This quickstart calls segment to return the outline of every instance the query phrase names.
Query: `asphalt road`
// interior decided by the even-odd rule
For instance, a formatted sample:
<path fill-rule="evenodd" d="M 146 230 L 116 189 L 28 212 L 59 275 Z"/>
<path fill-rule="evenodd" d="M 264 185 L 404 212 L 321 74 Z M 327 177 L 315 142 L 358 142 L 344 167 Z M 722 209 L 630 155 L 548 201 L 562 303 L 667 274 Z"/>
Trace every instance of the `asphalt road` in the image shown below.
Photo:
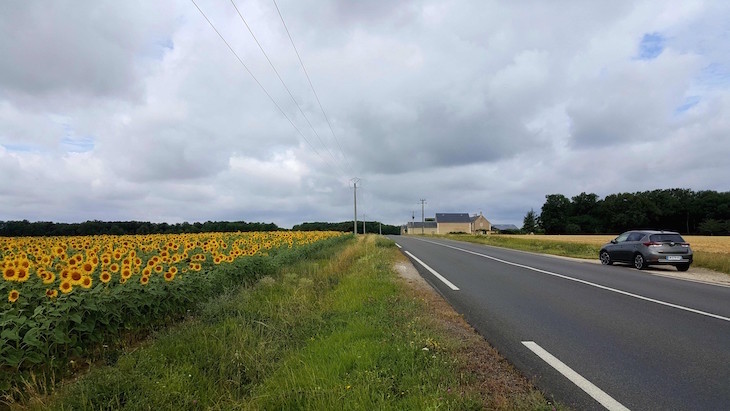
<path fill-rule="evenodd" d="M 688 410 L 730 410 L 730 288 L 650 275 L 626 266 L 606 266 L 499 248 L 440 239 L 391 236 L 420 272 L 472 326 L 504 356 L 541 389 L 556 400 L 575 409 Z"/>

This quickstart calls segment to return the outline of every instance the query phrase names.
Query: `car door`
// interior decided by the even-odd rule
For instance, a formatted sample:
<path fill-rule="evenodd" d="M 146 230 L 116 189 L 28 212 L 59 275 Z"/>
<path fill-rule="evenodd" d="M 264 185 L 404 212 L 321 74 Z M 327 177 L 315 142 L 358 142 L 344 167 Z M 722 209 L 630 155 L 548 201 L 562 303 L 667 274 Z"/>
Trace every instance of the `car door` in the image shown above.
<path fill-rule="evenodd" d="M 631 232 L 625 232 L 615 238 L 611 245 L 612 246 L 607 247 L 612 260 L 617 261 L 628 261 L 626 257 L 627 253 L 625 249 L 626 245 L 626 241 Z"/>
<path fill-rule="evenodd" d="M 629 261 L 632 262 L 634 258 L 634 255 L 639 248 L 641 241 L 645 235 L 643 232 L 631 232 L 628 237 L 624 244 L 623 252 L 625 253 L 625 261 Z"/>

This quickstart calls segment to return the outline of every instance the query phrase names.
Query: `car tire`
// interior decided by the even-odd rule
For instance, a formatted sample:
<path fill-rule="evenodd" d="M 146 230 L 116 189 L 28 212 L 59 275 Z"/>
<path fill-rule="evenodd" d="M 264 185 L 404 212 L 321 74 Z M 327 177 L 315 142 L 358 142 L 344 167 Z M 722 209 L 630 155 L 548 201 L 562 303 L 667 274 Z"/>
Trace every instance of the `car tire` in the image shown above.
<path fill-rule="evenodd" d="M 602 264 L 605 265 L 612 265 L 613 261 L 611 259 L 610 255 L 606 250 L 602 250 L 599 254 L 599 258 Z"/>
<path fill-rule="evenodd" d="M 637 253 L 636 255 L 635 253 L 634 263 L 634 267 L 638 270 L 642 270 L 646 268 L 647 266 L 646 262 L 642 254 L 641 253 Z"/>
<path fill-rule="evenodd" d="M 683 272 L 688 271 L 689 267 L 690 269 L 690 264 L 680 264 L 676 265 L 677 270 Z"/>

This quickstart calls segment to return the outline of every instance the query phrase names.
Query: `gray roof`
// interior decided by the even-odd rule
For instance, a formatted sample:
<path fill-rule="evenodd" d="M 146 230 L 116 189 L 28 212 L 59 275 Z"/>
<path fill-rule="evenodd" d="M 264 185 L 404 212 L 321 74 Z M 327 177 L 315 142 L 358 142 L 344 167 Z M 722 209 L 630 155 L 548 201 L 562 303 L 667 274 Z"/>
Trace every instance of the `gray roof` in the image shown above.
<path fill-rule="evenodd" d="M 437 228 L 437 223 L 435 222 L 430 222 L 426 221 L 425 223 L 419 222 L 409 222 L 407 226 L 410 228 L 422 228 L 420 227 L 427 228 Z"/>
<path fill-rule="evenodd" d="M 512 224 L 492 224 L 492 229 L 501 230 L 499 231 L 506 230 L 519 230 L 519 229 L 516 225 Z"/>
<path fill-rule="evenodd" d="M 440 223 L 470 223 L 471 219 L 468 213 L 436 213 L 436 221 Z"/>

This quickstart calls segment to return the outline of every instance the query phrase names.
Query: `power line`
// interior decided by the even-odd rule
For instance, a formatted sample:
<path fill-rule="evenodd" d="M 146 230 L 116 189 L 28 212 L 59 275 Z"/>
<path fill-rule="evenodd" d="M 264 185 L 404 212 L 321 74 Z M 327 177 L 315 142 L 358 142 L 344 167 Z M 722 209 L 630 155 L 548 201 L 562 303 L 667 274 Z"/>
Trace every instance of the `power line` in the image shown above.
<path fill-rule="evenodd" d="M 275 6 L 283 25 L 292 45 L 312 91 L 316 99 L 324 117 L 328 125 L 334 139 L 351 172 L 352 169 L 345 153 L 337 138 L 330 121 L 326 113 L 315 89 L 301 57 L 297 49 L 279 8 L 276 0 L 272 0 Z"/>
<path fill-rule="evenodd" d="M 255 76 L 246 65 L 237 53 L 236 53 L 228 42 L 201 9 L 194 0 L 190 0 L 211 27 L 225 44 L 229 50 L 236 58 L 261 89 L 293 127 L 320 159 L 329 163 L 329 161 L 322 157 L 316 149 L 301 131 L 294 123 Z"/>
<path fill-rule="evenodd" d="M 233 0 L 229 0 L 235 9 L 241 20 L 256 43 L 262 53 L 271 67 L 284 88 L 308 124 L 319 141 L 335 163 L 337 165 L 338 162 L 325 143 L 324 143 L 309 119 L 295 98 L 266 52 L 258 40 L 237 6 Z M 341 168 L 340 171 L 345 172 Z"/>

